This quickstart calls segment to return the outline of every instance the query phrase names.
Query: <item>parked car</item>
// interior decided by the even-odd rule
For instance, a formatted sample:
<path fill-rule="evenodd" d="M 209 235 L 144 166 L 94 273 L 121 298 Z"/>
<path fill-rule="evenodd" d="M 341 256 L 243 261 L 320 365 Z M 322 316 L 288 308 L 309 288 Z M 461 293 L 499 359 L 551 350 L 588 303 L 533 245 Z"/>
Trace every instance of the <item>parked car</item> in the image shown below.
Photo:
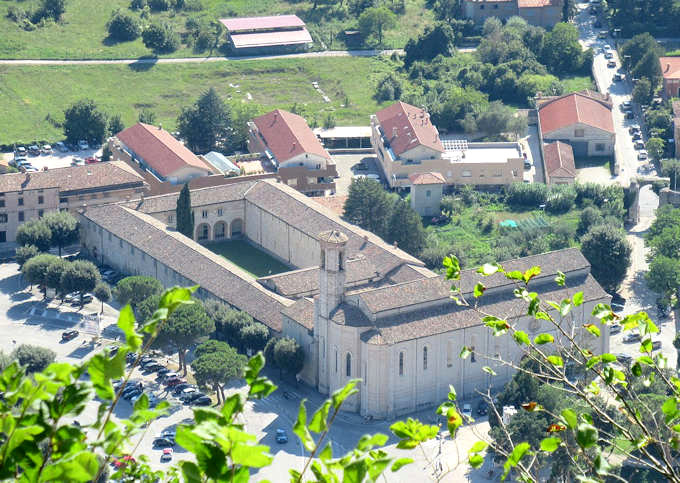
<path fill-rule="evenodd" d="M 280 428 L 276 430 L 275 439 L 276 437 L 276 442 L 280 444 L 284 444 L 288 442 L 288 437 L 286 431 Z"/>
<path fill-rule="evenodd" d="M 195 388 L 195 386 L 191 384 L 184 382 L 174 386 L 173 390 L 173 394 L 177 396 L 181 395 L 185 389 L 191 388 Z"/>
<path fill-rule="evenodd" d="M 153 444 L 154 447 L 171 447 L 175 446 L 175 442 L 174 439 L 170 439 L 165 437 L 158 437 L 154 439 Z"/>
<path fill-rule="evenodd" d="M 623 74 L 617 73 L 616 73 L 613 78 L 614 81 L 617 82 L 622 81 L 624 78 Z"/>
<path fill-rule="evenodd" d="M 31 156 L 32 155 L 36 156 L 40 154 L 40 148 L 36 145 L 31 145 L 30 147 L 29 145 L 28 152 Z"/>
<path fill-rule="evenodd" d="M 157 363 L 154 363 L 148 364 L 143 367 L 143 370 L 149 372 L 155 372 L 164 368 L 165 367 L 161 364 L 156 362 Z"/>
<path fill-rule="evenodd" d="M 85 164 L 84 160 L 81 158 L 75 156 L 72 158 L 71 165 L 74 166 L 81 166 Z"/>
<path fill-rule="evenodd" d="M 622 331 L 622 327 L 621 325 L 617 323 L 614 323 L 610 325 L 609 328 L 610 335 L 614 335 L 619 333 Z"/>
<path fill-rule="evenodd" d="M 632 101 L 628 100 L 621 103 L 621 108 L 623 111 L 627 111 L 632 110 L 633 106 L 632 105 Z"/>
<path fill-rule="evenodd" d="M 604 39 L 608 37 L 608 32 L 606 31 L 600 31 L 598 34 L 598 38 L 600 39 Z"/>
<path fill-rule="evenodd" d="M 89 293 L 84 293 L 81 298 L 80 295 L 74 297 L 73 302 L 72 300 L 72 305 L 79 305 L 82 303 L 83 305 L 91 302 L 95 299 L 94 298 L 93 294 Z"/>
<path fill-rule="evenodd" d="M 212 404 L 212 400 L 209 396 L 205 395 L 200 396 L 191 400 L 191 405 L 196 406 L 208 406 Z"/>
<path fill-rule="evenodd" d="M 654 351 L 659 350 L 661 350 L 662 346 L 662 341 L 660 340 L 654 340 L 652 343 L 652 348 Z"/>
<path fill-rule="evenodd" d="M 634 119 L 635 117 L 635 115 L 633 111 L 632 110 L 630 111 L 626 111 L 624 116 L 626 120 L 627 119 Z"/>
<path fill-rule="evenodd" d="M 191 404 L 193 401 L 206 395 L 202 393 L 197 391 L 182 395 L 180 398 L 185 404 Z"/>
<path fill-rule="evenodd" d="M 640 131 L 636 131 L 632 133 L 632 138 L 634 141 L 643 139 Z"/>
<path fill-rule="evenodd" d="M 99 162 L 99 160 L 93 156 L 89 157 L 88 156 L 85 160 L 85 164 L 95 164 Z"/>
<path fill-rule="evenodd" d="M 613 60 L 609 60 L 607 63 L 607 67 L 610 68 L 615 68 L 616 66 L 616 62 Z"/>
<path fill-rule="evenodd" d="M 173 449 L 171 448 L 164 448 L 161 457 L 161 462 L 167 462 L 172 460 L 173 453 Z"/>
<path fill-rule="evenodd" d="M 44 154 L 48 155 L 53 153 L 52 145 L 46 144 L 44 145 L 43 145 L 41 149 L 41 153 Z"/>
<path fill-rule="evenodd" d="M 158 379 L 163 379 L 166 373 L 167 374 L 172 372 L 171 369 L 167 368 L 168 367 L 163 367 L 163 368 L 156 371 L 158 376 Z"/>
<path fill-rule="evenodd" d="M 634 141 L 634 147 L 635 149 L 640 150 L 645 148 L 645 145 L 643 141 L 641 140 L 636 140 L 638 141 Z"/>
<path fill-rule="evenodd" d="M 623 341 L 625 343 L 630 343 L 637 342 L 641 340 L 641 336 L 639 332 L 630 332 L 624 336 Z"/>
<path fill-rule="evenodd" d="M 174 440 L 176 435 L 176 430 L 174 429 L 168 429 L 163 431 L 162 431 L 159 436 L 159 437 L 166 438 Z"/>
<path fill-rule="evenodd" d="M 483 399 L 478 403 L 476 411 L 477 415 L 483 416 L 488 414 L 488 405 L 486 400 Z"/>
<path fill-rule="evenodd" d="M 90 148 L 89 147 L 88 142 L 84 140 L 80 140 L 79 142 L 78 140 L 78 148 L 82 150 L 86 150 Z"/>
<path fill-rule="evenodd" d="M 58 151 L 63 152 L 68 152 L 68 149 L 63 141 L 59 141 L 55 143 L 55 147 Z"/>
<path fill-rule="evenodd" d="M 640 133 L 641 131 L 641 130 L 640 126 L 635 124 L 636 125 L 631 125 L 629 128 L 629 134 L 633 135 L 635 133 Z"/>
<path fill-rule="evenodd" d="M 130 389 L 123 392 L 122 397 L 126 400 L 130 400 L 134 397 L 136 397 L 140 395 L 143 391 L 139 388 L 138 387 L 134 387 Z"/>
<path fill-rule="evenodd" d="M 177 386 L 186 382 L 185 379 L 177 377 L 178 378 L 173 378 L 165 381 L 166 388 L 170 389 L 171 388 L 177 387 Z"/>
<path fill-rule="evenodd" d="M 23 157 L 27 156 L 28 153 L 26 148 L 22 146 L 20 146 L 15 149 L 15 159 L 17 156 L 23 156 Z"/>
<path fill-rule="evenodd" d="M 611 50 L 606 50 L 604 54 L 605 59 L 610 60 L 608 59 L 613 59 L 613 52 L 609 51 Z"/>
<path fill-rule="evenodd" d="M 80 333 L 76 330 L 67 330 L 62 333 L 62 338 L 61 336 L 62 341 L 69 341 L 75 339 L 79 334 Z"/>
<path fill-rule="evenodd" d="M 648 159 L 648 153 L 645 151 L 643 150 L 639 152 L 637 158 L 638 160 L 643 161 Z"/>
<path fill-rule="evenodd" d="M 144 366 L 145 365 L 153 362 L 157 362 L 158 361 L 154 358 L 149 356 L 145 356 L 141 358 L 140 362 L 140 366 Z"/>
<path fill-rule="evenodd" d="M 464 422 L 470 422 L 472 419 L 472 408 L 470 404 L 469 403 L 465 403 L 464 405 L 463 403 L 462 414 Z"/>

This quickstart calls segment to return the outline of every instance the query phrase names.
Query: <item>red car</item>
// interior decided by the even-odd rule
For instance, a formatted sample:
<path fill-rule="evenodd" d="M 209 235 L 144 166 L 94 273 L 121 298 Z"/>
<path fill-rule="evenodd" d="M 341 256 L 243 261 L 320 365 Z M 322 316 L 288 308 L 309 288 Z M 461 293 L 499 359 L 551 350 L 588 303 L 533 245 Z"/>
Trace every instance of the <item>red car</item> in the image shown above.
<path fill-rule="evenodd" d="M 97 158 L 93 157 L 89 157 L 85 159 L 85 163 L 88 164 L 94 164 L 99 162 L 99 160 Z"/>
<path fill-rule="evenodd" d="M 171 379 L 165 382 L 166 386 L 166 387 L 170 388 L 186 382 L 186 380 L 182 378 L 171 378 Z"/>

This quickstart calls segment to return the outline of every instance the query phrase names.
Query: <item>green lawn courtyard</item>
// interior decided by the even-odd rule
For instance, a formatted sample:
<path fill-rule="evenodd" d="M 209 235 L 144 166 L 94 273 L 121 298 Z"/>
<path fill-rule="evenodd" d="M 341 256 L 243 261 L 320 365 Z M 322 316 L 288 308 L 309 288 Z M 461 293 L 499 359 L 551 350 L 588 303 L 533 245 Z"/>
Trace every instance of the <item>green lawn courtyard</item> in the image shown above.
<path fill-rule="evenodd" d="M 257 278 L 289 271 L 291 268 L 278 260 L 243 240 L 233 240 L 206 244 L 206 248 L 222 256 L 239 267 Z"/>

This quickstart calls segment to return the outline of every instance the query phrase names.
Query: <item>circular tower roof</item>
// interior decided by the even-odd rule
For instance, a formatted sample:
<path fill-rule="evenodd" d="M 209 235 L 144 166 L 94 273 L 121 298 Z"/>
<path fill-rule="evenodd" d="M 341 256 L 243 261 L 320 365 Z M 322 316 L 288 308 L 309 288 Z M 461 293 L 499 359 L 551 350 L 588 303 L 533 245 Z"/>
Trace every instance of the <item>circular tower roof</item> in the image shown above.
<path fill-rule="evenodd" d="M 338 230 L 330 230 L 322 232 L 318 235 L 319 240 L 323 242 L 337 244 L 345 244 L 348 240 L 348 236 Z"/>

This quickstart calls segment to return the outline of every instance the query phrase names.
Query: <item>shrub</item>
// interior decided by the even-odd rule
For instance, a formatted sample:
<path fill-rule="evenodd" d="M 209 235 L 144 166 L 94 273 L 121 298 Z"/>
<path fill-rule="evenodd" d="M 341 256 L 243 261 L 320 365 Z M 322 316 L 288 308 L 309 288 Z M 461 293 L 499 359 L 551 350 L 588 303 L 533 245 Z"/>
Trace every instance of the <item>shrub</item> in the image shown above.
<path fill-rule="evenodd" d="M 131 3 L 130 8 L 134 10 L 140 10 L 148 6 L 147 0 L 132 0 Z"/>
<path fill-rule="evenodd" d="M 553 214 L 566 213 L 573 207 L 576 199 L 576 192 L 574 188 L 570 186 L 561 186 L 553 186 L 549 191 L 546 203 L 546 211 Z"/>
<path fill-rule="evenodd" d="M 163 22 L 152 24 L 143 31 L 142 36 L 143 41 L 146 47 L 160 53 L 163 52 L 174 52 L 179 46 L 179 38 L 170 24 Z"/>
<path fill-rule="evenodd" d="M 525 207 L 530 206 L 537 207 L 542 204 L 546 203 L 548 192 L 546 185 L 538 183 L 524 184 L 526 183 L 514 183 L 507 189 L 506 198 L 506 202 L 513 207 Z"/>
<path fill-rule="evenodd" d="M 26 344 L 21 344 L 13 351 L 10 357 L 13 359 L 17 360 L 20 365 L 25 366 L 28 373 L 43 371 L 50 363 L 54 362 L 56 355 L 52 350 L 38 346 Z"/>
<path fill-rule="evenodd" d="M 391 101 L 400 99 L 403 91 L 403 87 L 401 81 L 393 74 L 388 74 L 378 83 L 375 96 L 378 101 Z"/>
<path fill-rule="evenodd" d="M 111 38 L 118 41 L 129 41 L 137 39 L 141 34 L 141 27 L 138 20 L 134 17 L 117 10 L 112 16 L 107 25 L 109 36 Z"/>
<path fill-rule="evenodd" d="M 148 4 L 152 10 L 161 11 L 166 11 L 172 8 L 174 3 L 170 0 L 149 0 Z"/>

